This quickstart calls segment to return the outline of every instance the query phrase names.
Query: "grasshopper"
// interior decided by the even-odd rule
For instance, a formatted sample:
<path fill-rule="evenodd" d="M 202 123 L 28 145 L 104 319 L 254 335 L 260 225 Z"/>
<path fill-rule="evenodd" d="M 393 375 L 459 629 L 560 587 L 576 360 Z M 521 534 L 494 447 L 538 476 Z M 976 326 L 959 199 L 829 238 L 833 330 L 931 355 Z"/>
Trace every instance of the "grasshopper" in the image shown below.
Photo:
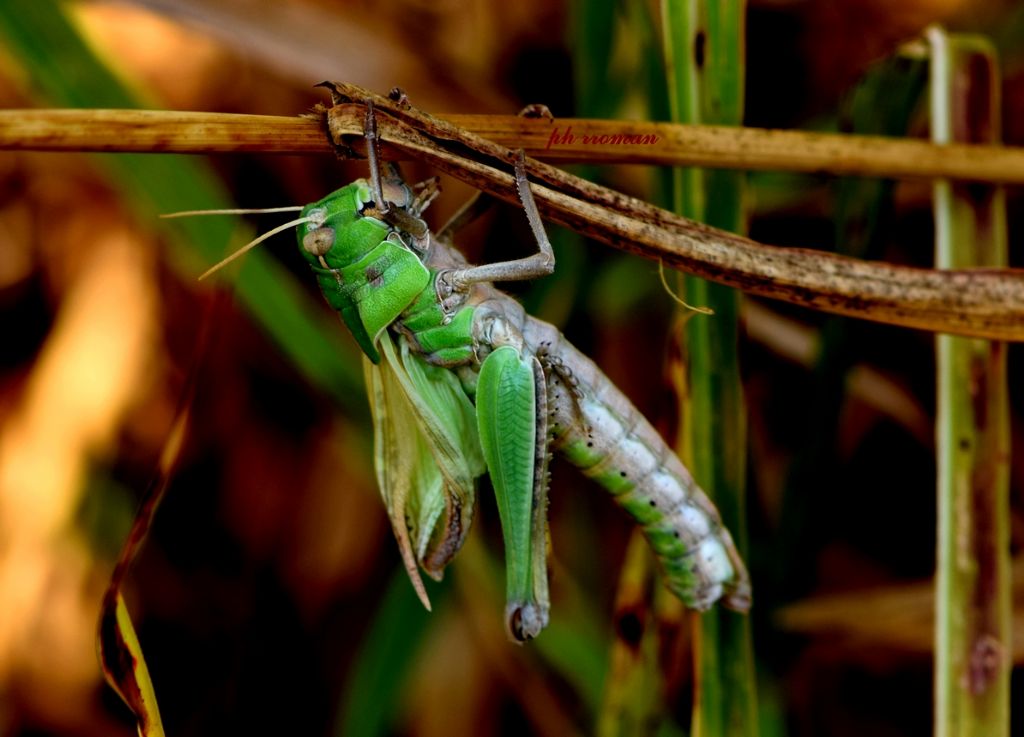
<path fill-rule="evenodd" d="M 537 254 L 518 260 L 473 267 L 452 245 L 451 234 L 479 213 L 478 201 L 472 201 L 435 235 L 421 217 L 438 192 L 436 178 L 411 188 L 390 165 L 383 172 L 378 160 L 376 118 L 371 100 L 364 125 L 370 174 L 305 207 L 274 208 L 278 211 L 301 210 L 298 218 L 265 233 L 206 272 L 201 279 L 276 233 L 297 225 L 298 244 L 328 303 L 337 311 L 362 350 L 374 428 L 377 479 L 410 581 L 426 609 L 431 607 L 419 570 L 437 579 L 462 546 L 472 521 L 477 480 L 487 472 L 495 491 L 506 549 L 506 630 L 517 643 L 536 637 L 548 623 L 550 604 L 548 592 L 547 467 L 551 451 L 557 452 L 611 492 L 617 503 L 636 520 L 657 556 L 668 588 L 692 609 L 706 610 L 718 601 L 742 613 L 750 608 L 751 588 L 746 568 L 713 504 L 653 427 L 592 361 L 571 345 L 554 326 L 529 316 L 517 301 L 497 290 L 491 282 L 534 279 L 552 273 L 555 259 L 534 201 L 522 151 L 514 161 L 514 185 L 539 247 Z M 101 614 L 100 657 L 109 682 L 135 713 L 143 736 L 164 734 L 151 680 L 119 586 L 144 538 L 173 467 L 176 442 L 168 444 L 158 480 L 147 495 L 111 581 Z M 180 411 L 175 436 L 183 431 L 185 414 Z M 211 214 L 228 211 L 199 211 L 174 215 Z"/>
<path fill-rule="evenodd" d="M 657 557 L 669 588 L 688 606 L 703 611 L 720 599 L 730 608 L 746 612 L 751 601 L 746 569 L 714 506 L 648 421 L 587 357 L 570 345 L 555 327 L 527 315 L 519 303 L 494 288 L 491 282 L 533 279 L 552 273 L 555 259 L 531 193 L 521 152 L 515 163 L 515 187 L 539 247 L 536 254 L 519 260 L 472 266 L 451 246 L 451 233 L 472 216 L 475 206 L 467 207 L 435 235 L 420 216 L 436 194 L 436 183 L 408 187 L 393 168 L 383 174 L 378 162 L 376 120 L 372 104 L 367 109 L 365 133 L 371 178 L 357 181 L 304 208 L 298 221 L 299 248 L 316 276 L 326 301 L 338 311 L 362 350 L 375 430 L 375 465 L 379 484 L 409 577 L 424 604 L 430 608 L 418 569 L 437 579 L 461 546 L 472 520 L 475 479 L 487 471 L 496 493 L 506 550 L 507 585 L 506 628 L 516 642 L 533 638 L 547 625 L 549 610 L 547 575 L 547 461 L 551 450 L 559 453 L 611 492 L 617 502 L 639 523 Z"/>

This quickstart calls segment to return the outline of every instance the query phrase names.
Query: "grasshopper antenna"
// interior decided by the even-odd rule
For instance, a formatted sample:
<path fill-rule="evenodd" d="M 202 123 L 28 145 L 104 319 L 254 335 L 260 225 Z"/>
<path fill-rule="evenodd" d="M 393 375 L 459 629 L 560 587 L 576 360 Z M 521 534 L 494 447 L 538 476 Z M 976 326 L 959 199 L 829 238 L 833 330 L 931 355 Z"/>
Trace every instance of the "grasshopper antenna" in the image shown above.
<path fill-rule="evenodd" d="M 271 237 L 283 231 L 301 224 L 318 220 L 314 217 L 305 217 L 291 220 L 275 228 L 271 228 L 261 235 L 257 235 L 254 239 L 238 250 L 226 258 L 218 262 L 199 275 L 199 280 L 201 281 L 211 274 L 223 268 L 232 261 L 249 252 Z"/>
<path fill-rule="evenodd" d="M 257 214 L 301 211 L 304 206 L 284 206 L 286 207 L 264 208 L 248 209 L 244 208 L 222 209 L 192 210 L 161 214 L 158 216 L 162 219 L 171 219 L 183 217 L 210 215 L 228 215 Z"/>
<path fill-rule="evenodd" d="M 301 224 L 318 220 L 318 216 L 307 216 L 292 220 L 269 230 L 257 237 L 202 273 L 198 278 L 200 282 L 266 240 L 279 233 L 290 228 Z M 252 209 L 239 208 L 185 211 L 159 215 L 164 219 L 168 219 L 191 216 L 253 214 L 302 211 L 303 206 L 286 206 L 286 207 Z"/>

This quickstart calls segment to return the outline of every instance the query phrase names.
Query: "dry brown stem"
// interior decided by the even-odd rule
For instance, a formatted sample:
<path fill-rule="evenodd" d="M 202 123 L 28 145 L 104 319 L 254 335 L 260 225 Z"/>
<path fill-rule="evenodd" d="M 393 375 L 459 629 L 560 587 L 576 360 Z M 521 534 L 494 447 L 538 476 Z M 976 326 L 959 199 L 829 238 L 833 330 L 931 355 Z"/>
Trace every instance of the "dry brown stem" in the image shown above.
<path fill-rule="evenodd" d="M 524 148 L 529 156 L 555 162 L 641 163 L 905 178 L 946 178 L 1003 183 L 1024 184 L 1024 148 L 974 145 L 938 145 L 919 140 L 758 129 L 642 122 L 572 119 L 559 120 L 487 115 L 446 115 L 446 121 L 509 148 Z M 333 151 L 317 121 L 311 118 L 192 112 L 117 110 L 0 110 L 0 150 L 212 153 L 216 152 L 327 153 Z M 552 143 L 553 134 L 565 141 L 568 132 L 573 142 Z M 393 148 L 383 155 L 401 157 Z M 650 141 L 628 143 L 629 137 Z"/>

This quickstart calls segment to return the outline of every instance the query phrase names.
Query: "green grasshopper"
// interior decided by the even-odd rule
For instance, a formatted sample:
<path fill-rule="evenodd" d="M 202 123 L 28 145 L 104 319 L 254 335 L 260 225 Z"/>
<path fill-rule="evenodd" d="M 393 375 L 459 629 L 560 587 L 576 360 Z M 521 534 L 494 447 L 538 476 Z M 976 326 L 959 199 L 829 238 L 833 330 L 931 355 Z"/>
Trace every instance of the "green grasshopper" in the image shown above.
<path fill-rule="evenodd" d="M 420 217 L 437 192 L 436 181 L 409 188 L 392 168 L 383 176 L 377 161 L 375 119 L 371 103 L 364 128 L 371 174 L 303 208 L 298 223 L 298 241 L 328 303 L 338 311 L 365 355 L 364 365 L 374 424 L 376 474 L 409 577 L 425 606 L 430 607 L 418 568 L 437 579 L 461 546 L 472 521 L 476 479 L 487 471 L 496 493 L 506 550 L 507 585 L 506 628 L 518 642 L 534 638 L 548 623 L 547 545 L 547 460 L 555 450 L 611 492 L 617 502 L 638 522 L 658 558 L 668 586 L 687 606 L 704 611 L 721 598 L 726 606 L 744 612 L 750 607 L 750 586 L 744 565 L 714 506 L 649 422 L 590 360 L 567 342 L 555 327 L 527 315 L 519 303 L 494 288 L 491 282 L 533 279 L 552 273 L 555 260 L 529 188 L 522 153 L 514 166 L 517 191 L 540 249 L 535 255 L 512 261 L 472 267 L 451 245 L 450 232 L 470 218 L 476 208 L 468 207 L 435 235 Z"/>
<path fill-rule="evenodd" d="M 471 525 L 477 479 L 488 472 L 496 494 L 505 543 L 507 580 L 506 628 L 519 643 L 534 637 L 547 625 L 550 606 L 547 579 L 547 463 L 554 450 L 604 486 L 641 527 L 661 564 L 668 587 L 688 606 L 704 611 L 718 601 L 739 612 L 750 609 L 750 585 L 745 566 L 713 505 L 648 421 L 590 360 L 567 342 L 555 327 L 527 315 L 521 305 L 492 286 L 491 282 L 532 279 L 552 273 L 555 261 L 527 179 L 524 152 L 516 158 L 514 184 L 540 249 L 533 257 L 474 267 L 451 245 L 451 234 L 479 212 L 473 201 L 435 235 L 420 217 L 438 192 L 436 179 L 410 188 L 391 167 L 382 177 L 376 147 L 378 137 L 372 100 L 367 100 L 364 129 L 371 174 L 307 206 L 274 208 L 276 212 L 302 210 L 299 218 L 268 231 L 206 272 L 201 279 L 275 234 L 297 225 L 300 250 L 316 276 L 327 302 L 337 310 L 362 350 L 374 425 L 376 474 L 407 572 L 424 606 L 431 607 L 418 569 L 437 579 L 459 550 Z M 164 733 L 152 683 L 121 589 L 123 580 L 145 537 L 171 474 L 187 421 L 184 400 L 156 476 L 120 555 L 101 612 L 99 652 L 107 680 L 137 716 L 139 734 L 158 737 Z M 264 212 L 268 210 L 178 212 L 170 217 L 203 214 Z"/>

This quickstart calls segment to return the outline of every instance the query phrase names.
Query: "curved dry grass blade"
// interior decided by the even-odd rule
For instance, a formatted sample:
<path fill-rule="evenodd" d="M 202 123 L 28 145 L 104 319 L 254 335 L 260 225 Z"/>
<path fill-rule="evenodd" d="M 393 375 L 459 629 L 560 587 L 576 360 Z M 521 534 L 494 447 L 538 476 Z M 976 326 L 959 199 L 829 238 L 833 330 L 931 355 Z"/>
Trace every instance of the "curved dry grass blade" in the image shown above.
<path fill-rule="evenodd" d="M 98 655 L 106 680 L 136 716 L 138 733 L 142 737 L 163 737 L 163 728 L 154 688 L 139 640 L 122 594 L 121 588 L 128 571 L 146 537 L 156 510 L 166 490 L 182 446 L 188 419 L 189 402 L 182 402 L 162 453 L 156 475 L 147 492 L 120 555 L 103 600 L 98 629 Z"/>
<path fill-rule="evenodd" d="M 104 600 L 99 631 L 99 651 L 104 673 L 108 683 L 121 697 L 136 716 L 138 734 L 142 737 L 163 737 L 164 731 L 154 689 L 135 629 L 120 591 L 112 588 Z"/>
<path fill-rule="evenodd" d="M 531 185 L 540 210 L 551 221 L 622 250 L 653 259 L 663 258 L 668 264 L 698 276 L 754 294 L 832 313 L 924 330 L 1006 340 L 1024 340 L 1024 271 L 1011 269 L 924 269 L 862 260 L 798 248 L 773 247 L 683 218 L 626 195 L 587 182 L 540 162 L 527 159 L 529 177 L 548 183 Z M 374 95 L 381 139 L 496 197 L 515 203 L 514 178 L 491 164 L 513 161 L 516 153 L 423 114 Z M 364 107 L 358 104 L 339 104 L 328 110 L 328 123 L 333 140 L 345 150 L 361 138 Z M 359 88 L 336 85 L 334 89 L 350 92 Z"/>
<path fill-rule="evenodd" d="M 225 302 L 222 296 L 208 303 L 197 340 L 194 355 L 167 440 L 162 450 L 157 469 L 146 491 L 128 537 L 122 548 L 102 603 L 98 631 L 98 656 L 107 682 L 121 697 L 136 716 L 138 732 L 143 737 L 163 737 L 164 732 L 154 689 L 136 632 L 122 594 L 122 587 L 128 572 L 149 531 L 158 506 L 162 500 L 179 459 L 187 432 L 189 412 L 195 392 L 202 358 L 211 342 L 218 310 Z"/>

